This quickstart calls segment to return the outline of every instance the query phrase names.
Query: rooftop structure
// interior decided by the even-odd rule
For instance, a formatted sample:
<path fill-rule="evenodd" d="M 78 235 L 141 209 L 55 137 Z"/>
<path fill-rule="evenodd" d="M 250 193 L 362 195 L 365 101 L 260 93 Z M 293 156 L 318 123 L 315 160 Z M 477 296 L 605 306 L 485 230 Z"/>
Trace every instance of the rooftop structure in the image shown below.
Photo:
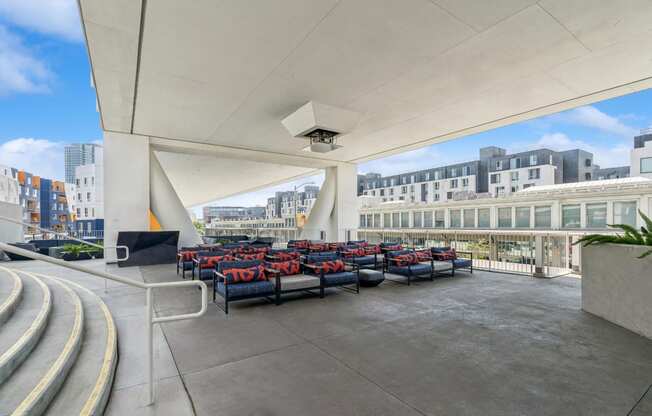
<path fill-rule="evenodd" d="M 65 182 L 71 184 L 75 183 L 75 175 L 76 167 L 84 165 L 93 164 L 96 162 L 96 153 L 101 152 L 102 146 L 94 143 L 76 143 L 67 145 L 64 148 L 65 178 Z"/>

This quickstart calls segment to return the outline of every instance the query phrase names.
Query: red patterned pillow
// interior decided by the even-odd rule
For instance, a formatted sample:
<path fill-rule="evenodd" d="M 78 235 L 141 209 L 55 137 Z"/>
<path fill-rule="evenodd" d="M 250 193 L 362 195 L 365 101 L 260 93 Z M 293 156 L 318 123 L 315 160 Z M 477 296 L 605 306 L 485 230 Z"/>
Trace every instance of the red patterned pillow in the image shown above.
<path fill-rule="evenodd" d="M 345 250 L 342 252 L 343 256 L 347 258 L 354 257 L 359 257 L 367 255 L 364 248 L 360 248 L 358 249 L 349 249 Z"/>
<path fill-rule="evenodd" d="M 336 260 L 334 261 L 326 261 L 319 263 L 315 264 L 317 267 L 316 272 L 319 273 L 323 270 L 324 274 L 342 272 L 346 269 L 344 263 L 340 260 Z"/>
<path fill-rule="evenodd" d="M 415 252 L 415 253 L 417 257 L 418 261 L 422 262 L 423 261 L 428 261 L 432 260 L 432 255 L 430 251 L 431 250 L 419 250 Z"/>
<path fill-rule="evenodd" d="M 419 262 L 416 253 L 405 253 L 407 254 L 400 255 L 393 257 L 396 259 L 395 263 L 399 266 L 405 266 L 417 264 Z"/>
<path fill-rule="evenodd" d="M 273 254 L 273 259 L 276 261 L 287 261 L 299 259 L 301 253 L 297 252 L 279 252 Z"/>
<path fill-rule="evenodd" d="M 244 254 L 238 254 L 237 256 L 239 259 L 247 261 L 252 260 L 264 260 L 267 253 L 263 252 L 258 252 L 260 253 Z"/>
<path fill-rule="evenodd" d="M 192 261 L 193 257 L 194 251 L 181 251 L 180 253 L 179 251 L 179 256 L 182 261 L 187 262 Z"/>
<path fill-rule="evenodd" d="M 451 249 L 451 250 L 444 252 L 440 253 L 438 257 L 439 257 L 439 260 L 453 260 L 457 259 L 457 255 L 455 249 Z"/>
<path fill-rule="evenodd" d="M 266 267 L 279 271 L 281 276 L 294 275 L 299 274 L 301 271 L 300 262 L 297 260 L 293 260 L 289 261 L 269 263 L 269 262 L 266 263 Z"/>
<path fill-rule="evenodd" d="M 294 247 L 299 248 L 308 248 L 309 246 L 309 241 L 305 240 L 301 240 L 299 241 L 295 241 L 293 244 Z"/>
<path fill-rule="evenodd" d="M 397 251 L 402 250 L 402 246 L 400 245 L 396 245 L 392 246 L 386 246 L 383 248 L 387 251 Z"/>
<path fill-rule="evenodd" d="M 213 268 L 218 263 L 224 261 L 232 261 L 236 259 L 232 256 L 228 255 L 219 255 L 221 256 L 216 256 L 200 257 L 200 269 Z"/>
<path fill-rule="evenodd" d="M 366 255 L 380 254 L 381 252 L 380 247 L 376 245 L 374 246 L 365 246 L 363 249 Z"/>
<path fill-rule="evenodd" d="M 270 250 L 270 248 L 268 247 L 260 247 L 256 248 L 253 248 L 253 252 L 256 253 L 262 253 L 260 252 L 267 254 Z"/>
<path fill-rule="evenodd" d="M 225 279 L 224 283 L 226 284 L 243 283 L 255 281 L 263 281 L 267 280 L 264 269 L 263 264 L 247 268 L 235 268 L 223 270 L 222 273 L 224 275 Z"/>
<path fill-rule="evenodd" d="M 309 250 L 315 252 L 321 252 L 328 251 L 328 244 L 322 244 L 318 243 L 316 244 L 310 244 L 309 246 Z"/>

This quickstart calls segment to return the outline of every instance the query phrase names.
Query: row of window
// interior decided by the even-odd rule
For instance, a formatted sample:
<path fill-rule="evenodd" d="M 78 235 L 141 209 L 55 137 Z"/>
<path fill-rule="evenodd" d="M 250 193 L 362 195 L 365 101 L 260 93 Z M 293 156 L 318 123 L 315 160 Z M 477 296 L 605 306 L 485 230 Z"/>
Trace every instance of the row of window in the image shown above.
<path fill-rule="evenodd" d="M 645 158 L 641 158 L 640 161 L 640 173 L 652 173 L 652 157 L 649 157 Z"/>
<path fill-rule="evenodd" d="M 89 212 L 89 208 L 84 208 L 84 217 L 87 218 L 89 217 Z M 81 218 L 81 208 L 76 208 L 76 213 L 78 218 Z M 95 217 L 95 209 L 93 208 L 91 208 L 91 215 L 90 217 Z"/>
<path fill-rule="evenodd" d="M 366 189 L 412 184 L 421 181 L 439 180 L 444 178 L 443 170 L 437 170 L 433 172 L 427 172 L 424 174 L 420 174 L 418 179 L 416 173 L 408 176 L 403 176 L 399 178 L 387 178 L 377 182 L 373 182 L 365 184 Z M 461 167 L 457 167 L 449 168 L 450 177 L 468 176 L 472 174 L 470 166 L 463 166 Z"/>
<path fill-rule="evenodd" d="M 445 228 L 445 210 L 434 211 L 421 211 L 413 212 L 411 225 L 410 220 L 410 212 L 402 212 L 367 214 L 360 214 L 360 228 Z M 552 228 L 552 206 L 536 206 L 534 207 L 500 207 L 496 209 L 496 228 Z M 491 208 L 470 209 L 450 209 L 449 214 L 449 228 L 491 228 Z M 604 228 L 608 226 L 606 202 L 585 204 L 585 228 Z M 637 205 L 635 201 L 613 202 L 613 214 L 612 223 L 636 226 Z M 570 204 L 561 206 L 561 227 L 571 229 L 582 228 L 581 215 L 582 204 Z"/>
<path fill-rule="evenodd" d="M 84 185 L 88 185 L 88 177 L 84 177 L 83 179 L 83 183 Z M 78 177 L 76 180 L 76 186 L 80 186 L 81 181 Z M 91 179 L 91 185 L 94 185 L 95 183 L 94 176 L 93 176 L 89 178 Z"/>
<path fill-rule="evenodd" d="M 378 195 L 375 190 L 367 191 L 362 192 L 365 195 L 377 196 L 375 195 L 381 196 L 381 197 L 386 195 L 386 190 L 382 188 L 378 190 Z M 460 179 L 450 179 L 449 182 L 449 189 L 458 189 L 460 186 Z M 415 189 L 414 185 L 408 186 L 401 186 L 400 191 L 401 194 L 408 194 L 408 188 L 410 193 L 414 193 Z M 468 188 L 470 183 L 469 178 L 461 178 L 461 188 Z M 434 182 L 432 187 L 434 192 L 440 189 L 440 182 Z M 421 190 L 422 194 L 427 194 L 427 184 L 421 184 Z M 387 195 L 392 196 L 394 195 L 394 188 L 389 188 L 387 191 Z"/>
<path fill-rule="evenodd" d="M 532 169 L 528 169 L 528 180 L 535 180 L 540 179 L 541 175 L 540 168 L 534 168 Z M 500 172 L 495 174 L 490 175 L 490 184 L 496 184 L 501 183 L 501 176 Z M 519 172 L 510 172 L 510 179 L 513 183 L 519 181 Z"/>

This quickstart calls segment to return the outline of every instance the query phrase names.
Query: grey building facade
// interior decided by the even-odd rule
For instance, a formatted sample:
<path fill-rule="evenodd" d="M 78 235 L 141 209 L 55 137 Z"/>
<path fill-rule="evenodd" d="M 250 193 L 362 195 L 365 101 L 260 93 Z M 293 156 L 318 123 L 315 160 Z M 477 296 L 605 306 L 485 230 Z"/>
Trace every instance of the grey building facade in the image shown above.
<path fill-rule="evenodd" d="M 74 144 L 66 145 L 64 148 L 65 176 L 65 182 L 71 184 L 75 184 L 75 168 L 78 166 L 95 163 L 95 156 L 96 152 L 101 151 L 101 145 L 90 143 L 76 143 Z"/>

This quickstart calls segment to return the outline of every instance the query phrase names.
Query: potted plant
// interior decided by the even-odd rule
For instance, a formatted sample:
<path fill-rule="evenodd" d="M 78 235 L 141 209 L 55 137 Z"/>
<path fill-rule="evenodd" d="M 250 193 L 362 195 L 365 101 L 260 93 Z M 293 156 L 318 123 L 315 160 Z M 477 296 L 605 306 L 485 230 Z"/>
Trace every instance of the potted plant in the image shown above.
<path fill-rule="evenodd" d="M 584 246 L 581 253 L 582 265 L 582 309 L 652 339 L 652 265 L 652 220 L 639 211 L 644 224 L 640 229 L 627 225 L 620 224 L 611 226 L 623 232 L 613 235 L 594 234 L 585 236 L 577 242 Z"/>
<path fill-rule="evenodd" d="M 94 258 L 103 258 L 103 249 L 97 247 L 91 246 L 84 244 L 65 244 L 62 253 L 62 258 L 67 261 L 88 260 Z"/>

